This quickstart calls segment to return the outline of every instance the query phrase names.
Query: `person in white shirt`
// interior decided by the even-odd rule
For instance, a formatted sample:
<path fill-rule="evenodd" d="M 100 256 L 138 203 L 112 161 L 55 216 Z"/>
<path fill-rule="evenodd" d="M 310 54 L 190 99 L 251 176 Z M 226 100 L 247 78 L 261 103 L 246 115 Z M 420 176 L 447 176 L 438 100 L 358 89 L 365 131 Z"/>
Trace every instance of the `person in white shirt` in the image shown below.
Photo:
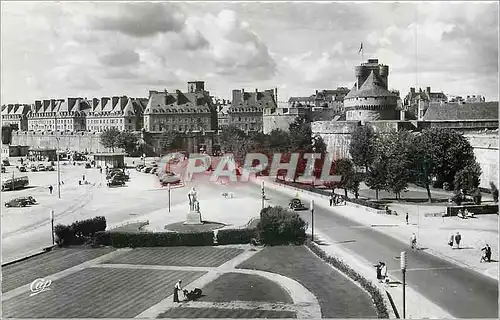
<path fill-rule="evenodd" d="M 411 237 L 411 247 L 412 249 L 416 249 L 416 243 L 417 241 L 415 233 L 413 233 Z"/>
<path fill-rule="evenodd" d="M 179 292 L 182 292 L 182 288 L 181 286 L 182 280 L 180 280 L 175 284 L 174 291 L 174 295 L 173 300 L 174 302 L 179 303 Z"/>
<path fill-rule="evenodd" d="M 383 261 L 381 264 L 381 279 L 383 282 L 387 282 L 388 281 L 387 274 L 387 267 L 385 263 Z"/>

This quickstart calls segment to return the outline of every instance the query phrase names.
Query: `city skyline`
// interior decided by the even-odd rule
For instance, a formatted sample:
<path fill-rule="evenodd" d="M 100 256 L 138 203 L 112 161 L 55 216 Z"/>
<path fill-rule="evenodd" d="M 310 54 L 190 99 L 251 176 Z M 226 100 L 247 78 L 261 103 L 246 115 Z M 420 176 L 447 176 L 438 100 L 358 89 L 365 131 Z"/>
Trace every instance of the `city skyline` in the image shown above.
<path fill-rule="evenodd" d="M 412 87 L 427 87 L 453 95 L 482 94 L 489 100 L 498 100 L 498 5 L 494 3 L 273 3 L 142 3 L 2 3 L 2 103 L 30 103 L 38 99 L 72 96 L 94 97 L 120 95 L 146 97 L 149 90 L 185 90 L 186 81 L 202 80 L 212 95 L 228 100 L 233 89 L 262 90 L 278 87 L 278 100 L 287 100 L 292 96 L 309 96 L 317 89 L 333 89 L 339 86 L 351 88 L 355 81 L 354 66 L 371 57 L 390 67 L 389 88 L 399 90 L 402 98 Z M 362 55 L 358 52 L 361 42 L 364 50 Z"/>

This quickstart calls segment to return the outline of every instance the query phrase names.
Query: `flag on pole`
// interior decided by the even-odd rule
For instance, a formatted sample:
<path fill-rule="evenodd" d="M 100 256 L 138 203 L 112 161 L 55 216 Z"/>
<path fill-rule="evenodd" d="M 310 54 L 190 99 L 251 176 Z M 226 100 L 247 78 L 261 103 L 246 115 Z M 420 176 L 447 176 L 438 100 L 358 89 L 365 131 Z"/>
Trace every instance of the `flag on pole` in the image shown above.
<path fill-rule="evenodd" d="M 362 52 L 363 50 L 363 44 L 361 41 L 360 49 L 359 47 L 358 54 Z"/>

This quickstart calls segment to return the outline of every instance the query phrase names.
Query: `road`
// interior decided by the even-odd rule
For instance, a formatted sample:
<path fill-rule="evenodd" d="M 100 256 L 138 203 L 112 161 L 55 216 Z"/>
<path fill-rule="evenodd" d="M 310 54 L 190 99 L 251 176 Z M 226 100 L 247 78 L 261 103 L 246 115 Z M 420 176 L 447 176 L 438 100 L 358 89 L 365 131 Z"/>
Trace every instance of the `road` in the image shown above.
<path fill-rule="evenodd" d="M 407 251 L 409 266 L 406 277 L 407 284 L 415 290 L 457 318 L 498 318 L 498 282 L 471 270 L 460 267 L 448 261 L 436 257 L 423 251 L 416 251 L 408 250 L 408 245 L 380 232 L 364 226 L 320 206 L 314 206 L 315 229 L 320 231 L 332 240 L 338 242 L 346 249 L 375 264 L 379 261 L 385 261 L 390 271 L 390 276 L 402 282 L 402 275 L 399 271 L 400 265 L 398 257 L 402 251 Z M 287 206 L 290 197 L 280 192 L 266 187 L 266 196 L 271 199 L 267 203 L 275 205 Z M 248 183 L 239 187 L 237 192 L 247 192 L 257 196 L 261 191 L 259 185 Z M 311 216 L 309 211 L 298 212 L 306 222 L 311 223 Z"/>

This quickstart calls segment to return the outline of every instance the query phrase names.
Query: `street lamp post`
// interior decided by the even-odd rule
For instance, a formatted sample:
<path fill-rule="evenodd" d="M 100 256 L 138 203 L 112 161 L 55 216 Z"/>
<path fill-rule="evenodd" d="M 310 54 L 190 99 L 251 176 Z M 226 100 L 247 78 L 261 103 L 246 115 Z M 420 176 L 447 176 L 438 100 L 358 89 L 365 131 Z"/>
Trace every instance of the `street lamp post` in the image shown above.
<path fill-rule="evenodd" d="M 54 234 L 54 210 L 51 210 L 50 215 L 51 221 L 51 225 L 52 241 L 52 245 L 56 244 L 55 243 Z"/>
<path fill-rule="evenodd" d="M 60 137 L 56 137 L 57 145 L 56 155 L 57 161 L 57 168 L 58 186 L 58 197 L 60 200 L 61 196 L 61 192 L 60 187 L 61 189 L 60 174 L 60 153 L 59 151 L 60 147 L 59 143 L 60 139 Z"/>
<path fill-rule="evenodd" d="M 262 209 L 264 209 L 265 201 L 265 192 L 264 185 L 264 181 L 262 181 L 262 185 L 261 189 L 262 195 Z"/>
<path fill-rule="evenodd" d="M 312 224 L 311 222 L 312 236 L 312 242 L 314 242 L 314 200 L 311 200 L 311 205 L 310 203 L 311 209 L 311 220 Z"/>
<path fill-rule="evenodd" d="M 170 214 L 171 210 L 171 187 L 170 183 L 167 184 L 168 192 L 168 211 Z"/>
<path fill-rule="evenodd" d="M 406 252 L 401 252 L 400 261 L 400 265 L 402 273 L 403 285 L 403 319 L 407 318 L 406 317 L 406 289 L 405 291 L 406 281 L 405 277 L 407 266 L 407 261 Z"/>

